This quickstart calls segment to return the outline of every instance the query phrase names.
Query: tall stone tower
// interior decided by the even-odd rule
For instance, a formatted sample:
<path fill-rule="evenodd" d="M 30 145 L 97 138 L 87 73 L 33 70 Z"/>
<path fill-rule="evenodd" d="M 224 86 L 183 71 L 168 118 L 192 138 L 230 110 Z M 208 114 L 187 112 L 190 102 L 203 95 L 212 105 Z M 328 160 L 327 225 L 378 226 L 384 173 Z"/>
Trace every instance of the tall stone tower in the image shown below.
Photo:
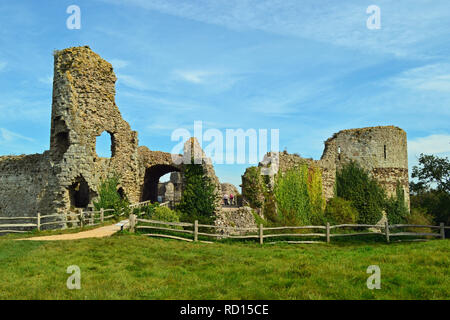
<path fill-rule="evenodd" d="M 372 175 L 384 188 L 388 195 L 395 195 L 397 182 L 401 185 L 404 191 L 405 199 L 409 207 L 409 183 L 408 170 L 407 137 L 405 131 L 395 126 L 379 126 L 356 129 L 342 130 L 335 134 L 325 142 L 325 149 L 321 159 L 322 166 L 328 169 L 332 172 L 339 168 L 345 163 L 349 161 L 355 161 Z"/>

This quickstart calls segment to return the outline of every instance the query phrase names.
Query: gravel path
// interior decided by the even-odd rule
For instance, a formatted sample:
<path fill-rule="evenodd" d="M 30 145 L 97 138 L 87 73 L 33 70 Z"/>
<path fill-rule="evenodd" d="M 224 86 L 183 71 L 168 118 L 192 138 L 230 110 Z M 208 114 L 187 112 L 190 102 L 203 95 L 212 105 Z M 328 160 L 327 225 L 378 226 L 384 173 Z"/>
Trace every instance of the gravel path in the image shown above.
<path fill-rule="evenodd" d="M 17 239 L 20 240 L 44 241 L 67 240 L 74 240 L 90 238 L 97 238 L 108 237 L 121 230 L 122 226 L 127 229 L 128 225 L 128 220 L 123 220 L 118 223 L 113 225 L 105 226 L 90 230 L 76 233 L 64 234 L 48 236 L 41 236 L 29 238 Z"/>

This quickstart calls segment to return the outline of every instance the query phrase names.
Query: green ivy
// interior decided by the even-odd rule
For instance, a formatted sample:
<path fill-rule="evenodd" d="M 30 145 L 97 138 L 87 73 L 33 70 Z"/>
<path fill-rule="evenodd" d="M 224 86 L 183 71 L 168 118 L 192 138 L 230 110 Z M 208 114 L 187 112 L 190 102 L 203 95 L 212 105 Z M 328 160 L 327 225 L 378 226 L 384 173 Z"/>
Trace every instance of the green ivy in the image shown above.
<path fill-rule="evenodd" d="M 390 224 L 400 224 L 406 222 L 409 214 L 409 211 L 406 205 L 404 191 L 399 182 L 397 182 L 396 191 L 396 196 L 389 197 L 386 201 L 386 207 L 385 211 L 386 211 L 387 218 Z"/>

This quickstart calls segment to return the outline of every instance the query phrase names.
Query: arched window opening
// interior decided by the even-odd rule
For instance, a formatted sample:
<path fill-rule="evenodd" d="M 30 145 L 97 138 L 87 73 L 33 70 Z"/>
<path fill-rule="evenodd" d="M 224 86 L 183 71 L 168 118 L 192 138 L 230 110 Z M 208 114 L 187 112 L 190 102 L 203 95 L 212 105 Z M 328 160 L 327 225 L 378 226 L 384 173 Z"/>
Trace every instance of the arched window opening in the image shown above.
<path fill-rule="evenodd" d="M 385 144 L 384 146 L 384 157 L 385 161 L 387 158 L 387 149 Z"/>

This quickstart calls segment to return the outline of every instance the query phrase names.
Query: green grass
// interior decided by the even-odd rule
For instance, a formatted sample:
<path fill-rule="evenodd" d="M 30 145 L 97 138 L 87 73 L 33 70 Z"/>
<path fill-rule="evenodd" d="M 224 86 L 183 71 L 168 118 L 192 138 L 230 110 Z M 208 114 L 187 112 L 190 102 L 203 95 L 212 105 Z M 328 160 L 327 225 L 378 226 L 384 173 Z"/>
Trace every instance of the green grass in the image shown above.
<path fill-rule="evenodd" d="M 0 237 L 0 299 L 450 299 L 450 255 L 450 240 L 436 240 L 423 243 L 383 243 L 343 242 L 328 244 L 297 245 L 275 244 L 260 246 L 252 242 L 203 244 L 151 238 L 126 234 L 121 234 L 110 238 L 47 242 L 17 241 Z M 69 265 L 78 265 L 81 270 L 81 290 L 68 290 L 65 284 L 69 275 L 65 271 Z M 369 290 L 365 283 L 369 276 L 366 272 L 368 265 L 378 265 L 381 269 L 381 290 Z"/>

